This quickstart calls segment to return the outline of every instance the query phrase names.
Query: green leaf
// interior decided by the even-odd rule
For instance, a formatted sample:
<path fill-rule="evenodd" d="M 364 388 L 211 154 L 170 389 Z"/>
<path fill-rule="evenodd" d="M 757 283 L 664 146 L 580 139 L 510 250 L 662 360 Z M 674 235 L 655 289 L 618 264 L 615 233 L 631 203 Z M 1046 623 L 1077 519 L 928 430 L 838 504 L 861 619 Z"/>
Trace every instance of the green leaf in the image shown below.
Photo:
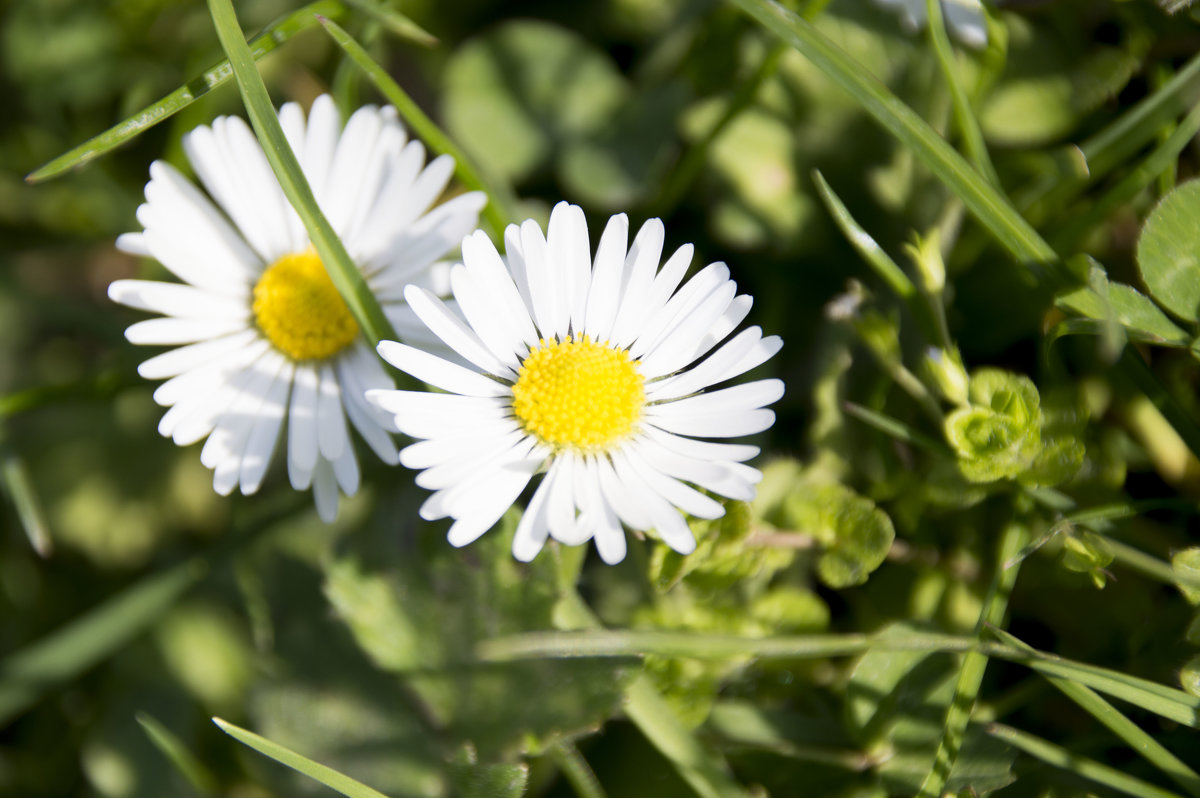
<path fill-rule="evenodd" d="M 1113 561 L 1113 555 L 1102 537 L 1086 530 L 1074 530 L 1065 538 L 1062 564 L 1067 570 L 1090 574 L 1097 588 L 1103 588 L 1106 578 L 1104 569 Z"/>
<path fill-rule="evenodd" d="M 1189 659 L 1180 669 L 1179 678 L 1181 685 L 1185 691 L 1194 696 L 1200 697 L 1200 654 Z"/>
<path fill-rule="evenodd" d="M 1109 283 L 1102 267 L 1094 263 L 1090 266 L 1095 280 L 1102 281 L 1106 290 L 1102 293 L 1090 287 L 1081 287 L 1060 295 L 1056 302 L 1060 307 L 1088 318 L 1103 321 L 1111 318 L 1126 329 L 1139 335 L 1140 340 L 1185 347 L 1190 339 L 1188 334 L 1170 320 L 1155 303 L 1131 286 L 1119 283 Z"/>
<path fill-rule="evenodd" d="M 1200 181 L 1190 181 L 1181 185 L 1165 197 L 1151 213 L 1144 225 L 1137 246 L 1137 260 L 1141 275 L 1152 297 L 1161 305 L 1181 319 L 1193 322 L 1200 321 L 1200 234 L 1196 223 L 1200 215 Z"/>
<path fill-rule="evenodd" d="M 1174 553 L 1171 558 L 1171 566 L 1178 587 L 1188 602 L 1195 606 L 1200 605 L 1200 587 L 1196 587 L 1196 581 L 1200 576 L 1200 547 L 1191 547 Z"/>
<path fill-rule="evenodd" d="M 73 168 L 77 168 L 115 148 L 175 114 L 202 96 L 228 81 L 233 74 L 228 60 L 224 60 L 166 96 L 104 132 L 37 169 L 25 179 L 30 182 L 38 182 L 56 177 Z M 275 20 L 249 42 L 252 58 L 257 59 L 275 50 L 294 35 L 317 25 L 317 15 L 341 19 L 347 12 L 344 4 L 338 0 L 319 0 Z"/>
<path fill-rule="evenodd" d="M 655 547 L 650 559 L 649 574 L 652 582 L 659 591 L 666 592 L 683 580 L 696 589 L 712 593 L 728 590 L 738 583 L 755 576 L 768 577 L 792 563 L 793 555 L 790 551 L 745 545 L 751 530 L 752 517 L 750 504 L 728 500 L 724 516 L 711 520 L 696 519 L 689 523 L 697 542 L 697 548 L 687 556 L 679 555 L 664 544 Z"/>
<path fill-rule="evenodd" d="M 471 559 L 442 544 L 421 557 L 408 557 L 382 571 L 363 565 L 379 560 L 368 550 L 351 551 L 327 565 L 325 592 L 332 606 L 377 667 L 399 675 L 425 706 L 425 712 L 445 729 L 445 739 L 455 745 L 470 742 L 483 762 L 496 762 L 521 753 L 537 754 L 558 739 L 570 739 L 598 725 L 618 710 L 627 678 L 622 662 L 542 661 L 503 663 L 479 662 L 475 656 L 476 642 L 495 635 L 554 628 L 562 592 L 555 556 L 541 556 L 528 566 L 514 561 L 509 548 L 520 515 L 510 511 L 497 528 L 473 545 Z"/>
<path fill-rule="evenodd" d="M 223 731 L 247 746 L 270 758 L 311 778 L 350 798 L 387 798 L 387 796 L 333 769 L 320 764 L 254 733 L 241 728 L 214 716 L 213 722 Z"/>
<path fill-rule="evenodd" d="M 871 573 L 883 563 L 895 537 L 891 519 L 870 500 L 838 483 L 807 486 L 791 494 L 784 505 L 785 520 L 789 527 L 811 534 L 824 549 L 817 563 L 817 572 L 822 582 L 834 588 L 844 588 L 865 583 Z"/>
<path fill-rule="evenodd" d="M 564 144 L 597 133 L 628 99 L 629 87 L 608 56 L 571 31 L 546 22 L 509 21 L 460 46 L 451 57 L 444 72 L 443 99 L 444 118 L 449 133 L 489 171 L 512 181 L 521 181 L 556 155 Z"/>
<path fill-rule="evenodd" d="M 1136 58 L 1114 47 L 1089 47 L 1084 53 L 1080 39 L 1065 40 L 1060 30 L 1039 26 L 1024 17 L 1007 13 L 1004 18 L 1009 40 L 1006 72 L 986 100 L 980 115 L 981 124 L 989 140 L 1008 146 L 1028 146 L 1045 143 L 1063 136 L 1073 129 L 1084 114 L 1118 92 L 1134 73 L 1138 63 Z"/>
<path fill-rule="evenodd" d="M 302 169 L 283 132 L 274 108 L 239 25 L 231 0 L 209 0 L 209 9 L 221 44 L 227 55 L 253 127 L 273 172 L 289 202 L 299 216 L 333 283 L 368 339 L 373 345 L 382 340 L 395 340 L 397 336 L 367 284 L 363 274 L 351 259 L 344 246 L 318 205 Z"/>
<path fill-rule="evenodd" d="M 450 761 L 450 774 L 457 798 L 519 798 L 524 795 L 529 781 L 529 766 L 524 764 L 480 764 L 475 750 L 470 745 L 464 745 Z"/>

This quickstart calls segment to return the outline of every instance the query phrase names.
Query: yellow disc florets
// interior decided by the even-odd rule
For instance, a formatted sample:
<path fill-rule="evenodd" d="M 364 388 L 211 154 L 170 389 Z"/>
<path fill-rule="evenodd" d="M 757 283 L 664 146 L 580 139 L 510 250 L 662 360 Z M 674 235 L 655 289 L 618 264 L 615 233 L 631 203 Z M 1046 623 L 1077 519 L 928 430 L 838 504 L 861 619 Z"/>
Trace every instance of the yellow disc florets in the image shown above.
<path fill-rule="evenodd" d="M 586 336 L 573 336 L 562 342 L 544 340 L 525 358 L 513 389 L 513 410 L 526 431 L 552 446 L 573 448 L 582 451 L 602 450 L 631 433 L 644 405 L 644 380 L 626 351 L 593 342 Z"/>
<path fill-rule="evenodd" d="M 264 271 L 253 291 L 253 311 L 257 325 L 275 347 L 295 360 L 323 359 L 332 356 L 350 344 L 358 334 L 358 325 L 331 281 L 322 262 L 315 252 L 310 251 L 283 256 Z"/>

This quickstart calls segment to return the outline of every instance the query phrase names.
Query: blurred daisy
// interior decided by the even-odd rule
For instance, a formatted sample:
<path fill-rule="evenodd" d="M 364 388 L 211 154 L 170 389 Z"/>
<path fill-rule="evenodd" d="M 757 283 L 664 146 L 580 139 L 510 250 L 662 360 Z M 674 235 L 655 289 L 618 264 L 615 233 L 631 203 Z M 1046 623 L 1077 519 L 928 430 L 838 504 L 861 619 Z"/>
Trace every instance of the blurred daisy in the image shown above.
<path fill-rule="evenodd" d="M 155 402 L 167 407 L 158 431 L 183 447 L 206 438 L 200 460 L 213 471 L 216 492 L 253 494 L 260 486 L 286 421 L 289 481 L 297 490 L 312 488 L 319 515 L 328 522 L 338 514 L 339 490 L 352 496 L 359 485 L 359 469 L 349 431 L 351 425 L 386 464 L 398 462 L 386 416 L 363 400 L 365 390 L 395 386 L 366 342 L 308 240 L 305 229 L 284 196 L 253 133 L 240 117 L 221 117 L 183 137 L 184 150 L 208 197 L 167 163 L 155 161 L 137 217 L 144 231 L 121 235 L 116 246 L 127 252 L 156 259 L 184 283 L 120 279 L 109 286 L 109 296 L 119 303 L 165 316 L 132 324 L 125 335 L 133 343 L 176 347 L 142 363 L 138 373 L 149 379 L 168 379 L 154 393 Z M 283 105 L 279 119 L 322 209 L 401 337 L 428 341 L 428 334 L 402 300 L 408 282 L 436 288 L 437 261 L 475 227 L 486 196 L 478 192 L 462 195 L 429 210 L 452 176 L 453 160 L 443 155 L 426 166 L 423 145 L 407 139 L 393 108 L 364 107 L 352 115 L 343 131 L 332 98 L 323 95 L 314 102 L 307 120 L 297 104 Z"/>
<path fill-rule="evenodd" d="M 987 43 L 987 29 L 985 12 L 980 0 L 941 0 L 941 6 L 947 27 L 953 36 L 965 45 L 977 49 L 985 47 Z M 906 27 L 913 32 L 925 28 L 928 18 L 926 0 L 875 0 L 876 4 L 899 10 Z"/>
<path fill-rule="evenodd" d="M 752 299 L 738 295 L 725 264 L 712 263 L 679 287 L 694 253 L 691 245 L 682 246 L 659 269 L 665 232 L 659 219 L 646 222 L 629 247 L 626 215 L 611 217 L 592 260 L 583 211 L 562 202 L 552 212 L 547 237 L 533 220 L 506 230 L 507 264 L 481 230 L 462 242 L 463 263 L 452 267 L 451 284 L 461 318 L 424 287 L 412 286 L 404 292 L 410 307 L 467 365 L 460 365 L 401 343 L 381 342 L 379 353 L 394 366 L 447 393 L 370 389 L 367 399 L 391 414 L 400 431 L 420 440 L 401 451 L 400 462 L 420 472 L 415 482 L 434 492 L 419 510 L 424 519 L 454 518 L 448 540 L 457 547 L 473 541 L 494 524 L 540 470 L 545 472 L 517 528 L 512 551 L 519 560 L 532 560 L 550 536 L 567 545 L 593 540 L 605 562 L 618 563 L 627 552 L 622 523 L 635 531 L 654 529 L 666 544 L 680 553 L 690 553 L 696 545 L 681 511 L 699 518 L 721 517 L 724 505 L 692 486 L 734 499 L 750 500 L 761 474 L 743 463 L 759 452 L 754 446 L 699 440 L 742 436 L 763 431 L 774 422 L 774 412 L 763 408 L 783 396 L 782 381 L 770 379 L 704 392 L 763 363 L 780 349 L 781 340 L 747 327 L 711 353 L 747 315 Z"/>

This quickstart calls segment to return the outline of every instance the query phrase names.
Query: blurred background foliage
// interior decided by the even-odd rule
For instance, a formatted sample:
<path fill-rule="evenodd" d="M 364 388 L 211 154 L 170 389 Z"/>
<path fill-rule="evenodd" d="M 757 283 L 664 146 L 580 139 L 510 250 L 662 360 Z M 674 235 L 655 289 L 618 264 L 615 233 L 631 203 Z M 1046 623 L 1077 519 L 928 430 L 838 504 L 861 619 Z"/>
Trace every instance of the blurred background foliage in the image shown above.
<path fill-rule="evenodd" d="M 665 218 L 668 248 L 695 242 L 698 264 L 723 259 L 756 303 L 751 319 L 787 344 L 767 368 L 789 386 L 775 427 L 761 438 L 766 476 L 759 499 L 716 522 L 694 522 L 699 552 L 684 559 L 651 542 L 633 544 L 626 562 L 609 569 L 582 550 L 549 549 L 528 567 L 506 555 L 514 520 L 460 552 L 414 513 L 421 499 L 408 474 L 364 461 L 366 487 L 327 529 L 276 470 L 262 497 L 219 499 L 196 455 L 156 436 L 158 412 L 121 333 L 137 316 L 105 299 L 110 280 L 161 271 L 113 249 L 114 237 L 133 228 L 150 160 L 163 157 L 186 169 L 179 142 L 184 131 L 242 107 L 232 84 L 213 91 L 117 150 L 56 180 L 28 185 L 25 174 L 198 76 L 223 57 L 205 6 L 176 0 L 10 0 L 0 8 L 0 386 L 0 455 L 8 501 L 0 515 L 0 735 L 0 793 L 25 796 L 322 795 L 325 789 L 238 746 L 208 721 L 216 714 L 395 796 L 588 794 L 567 775 L 584 757 L 607 795 L 692 795 L 686 782 L 622 712 L 623 694 L 643 670 L 687 728 L 730 761 L 736 779 L 778 795 L 915 793 L 930 768 L 962 660 L 954 654 L 872 652 L 856 659 L 564 659 L 473 663 L 476 642 L 511 633 L 580 626 L 562 614 L 578 590 L 607 627 L 763 637 L 824 632 L 972 632 L 984 609 L 1002 530 L 1018 525 L 1032 543 L 1010 603 L 1008 630 L 1039 649 L 1196 691 L 1197 621 L 1170 574 L 1114 555 L 1108 538 L 1152 554 L 1158 566 L 1195 541 L 1200 465 L 1153 404 L 1112 370 L 1113 342 L 1104 335 L 1064 336 L 1051 292 L 1014 265 L 934 178 L 822 73 L 731 5 L 708 0 L 615 0 L 584 3 L 408 0 L 392 4 L 440 39 L 430 48 L 399 41 L 348 2 L 339 20 L 484 170 L 515 185 L 526 214 L 543 218 L 559 198 L 583 205 L 595 227 L 612 212 Z M 1144 0 L 1014 0 L 990 9 L 989 47 L 959 52 L 956 63 L 1004 188 L 1047 236 L 1071 229 L 1069 251 L 1089 252 L 1115 281 L 1143 290 L 1135 257 L 1140 226 L 1159 198 L 1198 169 L 1194 146 L 1097 217 L 1090 209 L 1176 128 L 1176 112 L 1090 185 L 1080 180 L 1075 149 L 1166 84 L 1200 47 L 1200 21 Z M 926 38 L 868 0 L 835 0 L 798 6 L 821 30 L 939 130 L 953 136 L 951 99 Z M 984 714 L 1160 784 L 1163 776 L 1027 668 L 992 661 L 980 692 Z M 333 91 L 344 110 L 379 97 L 318 27 L 295 35 L 259 64 L 277 103 Z M 1008 794 L 1075 794 L 1100 788 L 1025 756 L 971 724 L 949 790 L 987 792 L 1022 777 Z M 951 337 L 936 341 L 840 233 L 812 178 L 816 168 L 867 232 L 922 285 Z M 117 609 L 129 628 L 94 649 L 72 644 L 19 684 L 15 657 L 122 591 L 167 573 L 183 575 Z M 1163 384 L 1196 414 L 1195 323 L 1149 290 L 1178 319 L 1181 348 L 1147 351 Z M 1127 704 L 1129 717 L 1198 768 L 1194 731 Z M 236 5 L 243 28 L 252 33 L 300 6 L 286 0 L 245 0 Z M 1076 525 L 1062 519 L 1072 509 L 1161 500 L 1157 509 Z M 914 428 L 934 445 L 895 438 L 847 411 L 846 401 Z M 1036 187 L 1073 183 L 1079 189 L 1048 202 Z M 1176 101 L 1181 113 L 1200 96 L 1197 80 Z"/>

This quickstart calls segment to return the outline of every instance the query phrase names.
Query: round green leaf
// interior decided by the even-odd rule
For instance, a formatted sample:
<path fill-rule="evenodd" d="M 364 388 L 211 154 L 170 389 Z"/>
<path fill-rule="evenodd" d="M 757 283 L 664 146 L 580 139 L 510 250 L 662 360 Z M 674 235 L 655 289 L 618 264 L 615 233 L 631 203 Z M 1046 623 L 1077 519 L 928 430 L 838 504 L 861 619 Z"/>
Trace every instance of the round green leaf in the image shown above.
<path fill-rule="evenodd" d="M 1200 321 L 1200 224 L 1200 180 L 1182 184 L 1167 195 L 1151 213 L 1144 226 L 1137 247 L 1137 259 L 1142 277 L 1150 293 L 1159 304 L 1180 318 L 1190 321 Z"/>
<path fill-rule="evenodd" d="M 511 21 L 459 47 L 447 64 L 444 83 L 444 116 L 448 133 L 491 172 L 514 181 L 525 177 L 538 168 L 564 144 L 599 131 L 625 102 L 629 88 L 610 58 L 568 30 L 543 22 Z"/>

